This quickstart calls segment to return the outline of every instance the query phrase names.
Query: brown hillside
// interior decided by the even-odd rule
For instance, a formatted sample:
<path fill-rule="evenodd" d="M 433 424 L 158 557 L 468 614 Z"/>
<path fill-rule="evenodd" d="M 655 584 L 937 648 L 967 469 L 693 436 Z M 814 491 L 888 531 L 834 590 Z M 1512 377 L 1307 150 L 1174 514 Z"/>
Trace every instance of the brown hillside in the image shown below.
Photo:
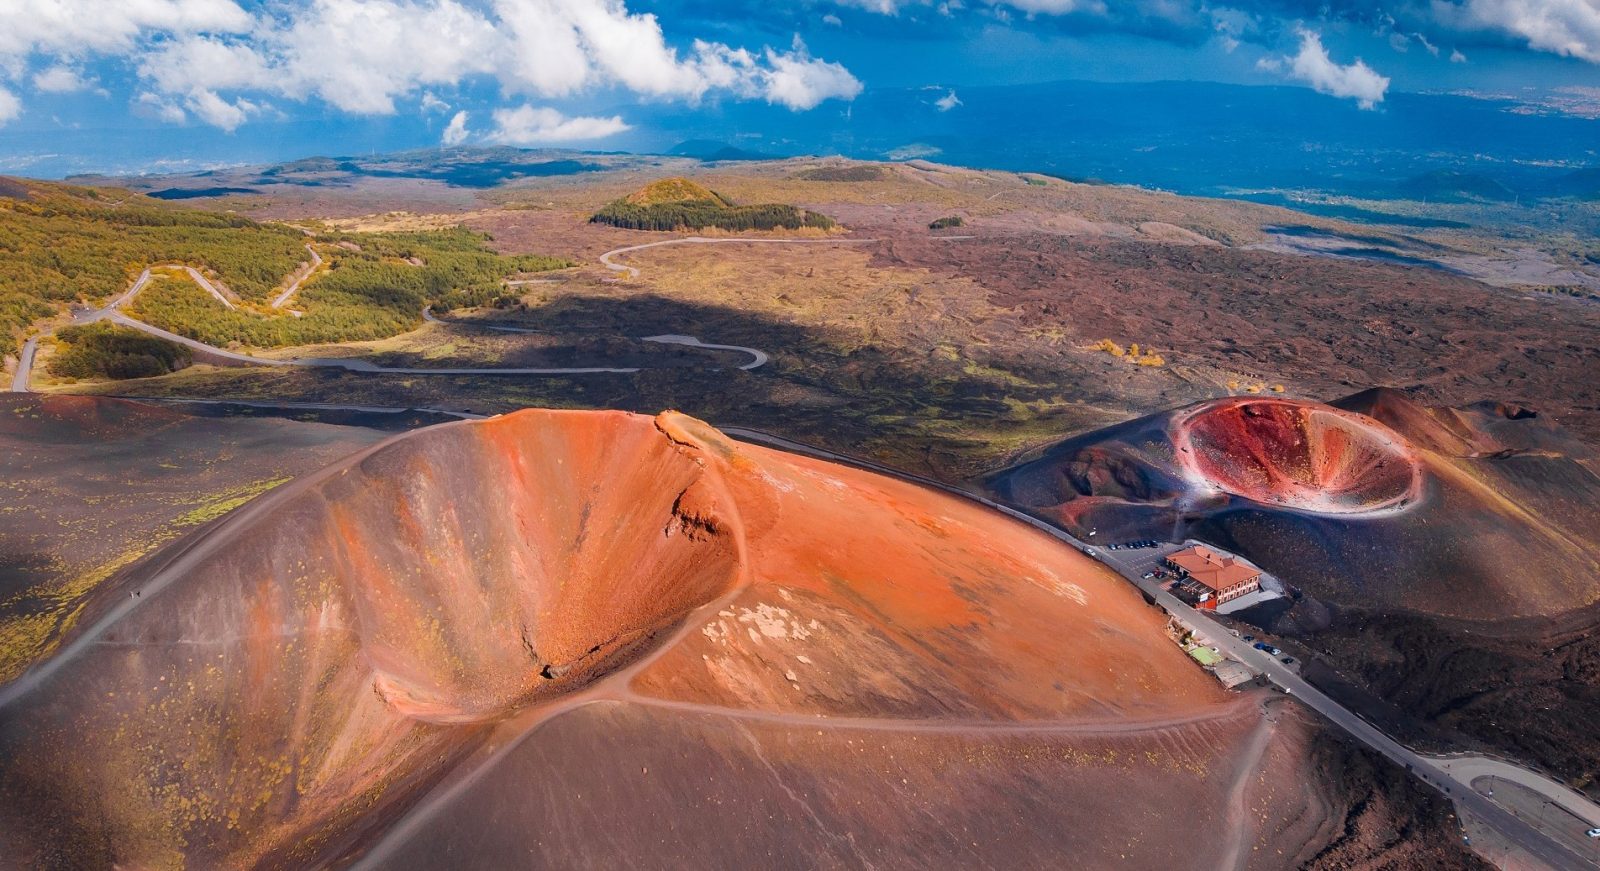
<path fill-rule="evenodd" d="M 482 422 L 446 424 L 396 438 L 272 492 L 156 562 L 100 625 L 0 693 L 0 851 L 20 865 L 63 867 L 300 867 L 343 864 L 365 854 L 383 867 L 752 864 L 762 856 L 811 855 L 824 865 L 1039 864 L 1070 854 L 1091 866 L 1213 866 L 1254 848 L 1289 857 L 1314 855 L 1343 812 L 1308 762 L 1309 720 L 1265 717 L 1249 699 L 1225 693 L 1164 637 L 1160 619 L 1125 582 L 1050 537 L 965 500 L 847 468 L 732 442 L 705 424 L 679 415 L 528 411 Z M 1186 826 L 1150 828 L 1149 818 L 1182 819 Z"/>

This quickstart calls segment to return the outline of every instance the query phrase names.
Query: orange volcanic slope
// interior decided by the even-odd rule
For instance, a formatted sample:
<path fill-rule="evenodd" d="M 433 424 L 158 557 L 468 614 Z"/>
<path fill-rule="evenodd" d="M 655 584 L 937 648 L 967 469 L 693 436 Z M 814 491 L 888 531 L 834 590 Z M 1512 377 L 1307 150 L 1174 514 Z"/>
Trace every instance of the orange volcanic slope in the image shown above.
<path fill-rule="evenodd" d="M 15 684 L 0 718 L 0 850 L 25 864 L 141 867 L 341 864 L 371 853 L 382 866 L 650 863 L 669 840 L 685 859 L 716 854 L 728 820 L 747 827 L 738 856 L 807 849 L 845 863 L 869 857 L 1037 862 L 1068 848 L 1091 864 L 1126 854 L 1149 866 L 1201 855 L 1204 864 L 1258 844 L 1300 851 L 1324 821 L 1299 809 L 1320 800 L 1293 720 L 1274 727 L 1222 690 L 1163 637 L 1160 620 L 1123 581 L 1047 536 L 966 501 L 855 470 L 736 443 L 690 417 L 530 410 L 484 422 L 447 424 L 394 439 L 258 500 L 160 562 L 137 600 Z M 1204 844 L 1147 830 L 1150 813 L 1217 836 Z M 789 824 L 770 824 L 798 807 L 780 768 L 815 792 Z M 636 786 L 653 764 L 682 770 L 652 790 Z M 907 853 L 902 836 L 931 825 L 945 833 Z M 1117 806 L 1140 813 L 1109 821 Z"/>

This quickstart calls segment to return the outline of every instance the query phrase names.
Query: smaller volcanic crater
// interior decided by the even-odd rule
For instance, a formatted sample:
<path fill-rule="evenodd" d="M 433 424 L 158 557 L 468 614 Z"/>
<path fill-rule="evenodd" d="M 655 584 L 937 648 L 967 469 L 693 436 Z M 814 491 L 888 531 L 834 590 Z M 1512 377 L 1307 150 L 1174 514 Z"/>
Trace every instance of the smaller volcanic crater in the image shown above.
<path fill-rule="evenodd" d="M 1262 504 L 1321 514 L 1359 514 L 1400 509 L 1416 503 L 1422 489 L 1422 465 L 1413 448 L 1397 433 L 1372 418 L 1320 404 L 1280 399 L 1227 399 L 1201 405 L 1172 419 L 1170 432 L 1180 466 L 1187 476 L 1226 493 Z"/>

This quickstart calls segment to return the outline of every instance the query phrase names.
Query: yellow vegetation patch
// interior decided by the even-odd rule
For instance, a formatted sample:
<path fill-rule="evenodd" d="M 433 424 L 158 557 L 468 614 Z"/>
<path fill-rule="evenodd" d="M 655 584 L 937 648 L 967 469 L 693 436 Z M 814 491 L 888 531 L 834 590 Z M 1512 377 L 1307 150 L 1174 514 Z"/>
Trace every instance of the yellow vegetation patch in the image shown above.
<path fill-rule="evenodd" d="M 1157 367 L 1165 365 L 1165 360 L 1162 355 L 1147 348 L 1143 348 L 1137 343 L 1132 343 L 1126 348 L 1111 339 L 1102 339 L 1092 347 L 1133 364 L 1142 366 Z"/>
<path fill-rule="evenodd" d="M 3 607 L 15 615 L 0 621 L 0 683 L 12 680 L 33 663 L 53 653 L 63 637 L 80 619 L 88 595 L 118 572 L 177 537 L 185 527 L 196 525 L 222 516 L 261 494 L 288 481 L 288 476 L 254 482 L 229 491 L 189 511 L 134 546 L 98 566 L 55 583 L 40 585 L 16 594 Z"/>
<path fill-rule="evenodd" d="M 239 507 L 258 496 L 290 480 L 287 476 L 253 482 L 226 493 L 214 500 L 191 510 L 178 517 L 174 522 L 179 527 L 197 525 L 217 518 Z"/>

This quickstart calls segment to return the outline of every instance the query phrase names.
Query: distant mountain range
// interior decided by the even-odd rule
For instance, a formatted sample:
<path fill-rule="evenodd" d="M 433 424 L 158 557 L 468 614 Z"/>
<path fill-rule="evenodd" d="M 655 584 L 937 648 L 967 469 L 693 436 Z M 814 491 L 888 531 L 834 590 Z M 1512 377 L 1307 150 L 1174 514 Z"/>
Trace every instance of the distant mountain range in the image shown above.
<path fill-rule="evenodd" d="M 1251 87 L 1192 82 L 1122 84 L 1062 82 L 957 90 L 961 104 L 943 111 L 936 101 L 946 89 L 872 89 L 844 108 L 829 105 L 803 114 L 760 103 L 707 104 L 692 111 L 666 104 L 613 106 L 635 129 L 606 143 L 626 152 L 716 162 L 834 154 L 869 160 L 929 159 L 959 165 L 1046 173 L 1073 180 L 1132 184 L 1190 194 L 1264 198 L 1304 191 L 1362 198 L 1497 202 L 1531 198 L 1600 196 L 1600 120 L 1557 114 L 1527 114 L 1511 101 L 1456 95 L 1394 94 L 1374 112 L 1297 87 Z M 333 120 L 322 126 L 259 123 L 231 138 L 205 130 L 158 127 L 145 131 L 86 131 L 76 139 L 105 154 L 42 159 L 24 153 L 60 150 L 53 134 L 0 131 L 0 171 L 47 177 L 87 165 L 130 168 L 125 161 L 161 162 L 169 172 L 207 162 L 266 165 L 307 154 L 350 154 L 350 143 L 373 143 L 378 150 L 367 157 L 324 158 L 315 171 L 434 178 L 454 185 L 484 187 L 526 175 L 581 173 L 606 165 L 593 154 L 565 151 L 567 162 L 529 162 L 517 148 L 420 149 L 438 133 L 396 118 L 384 125 Z M 302 161 L 294 162 L 297 175 L 316 174 Z M 402 166 L 378 153 L 403 153 Z"/>

